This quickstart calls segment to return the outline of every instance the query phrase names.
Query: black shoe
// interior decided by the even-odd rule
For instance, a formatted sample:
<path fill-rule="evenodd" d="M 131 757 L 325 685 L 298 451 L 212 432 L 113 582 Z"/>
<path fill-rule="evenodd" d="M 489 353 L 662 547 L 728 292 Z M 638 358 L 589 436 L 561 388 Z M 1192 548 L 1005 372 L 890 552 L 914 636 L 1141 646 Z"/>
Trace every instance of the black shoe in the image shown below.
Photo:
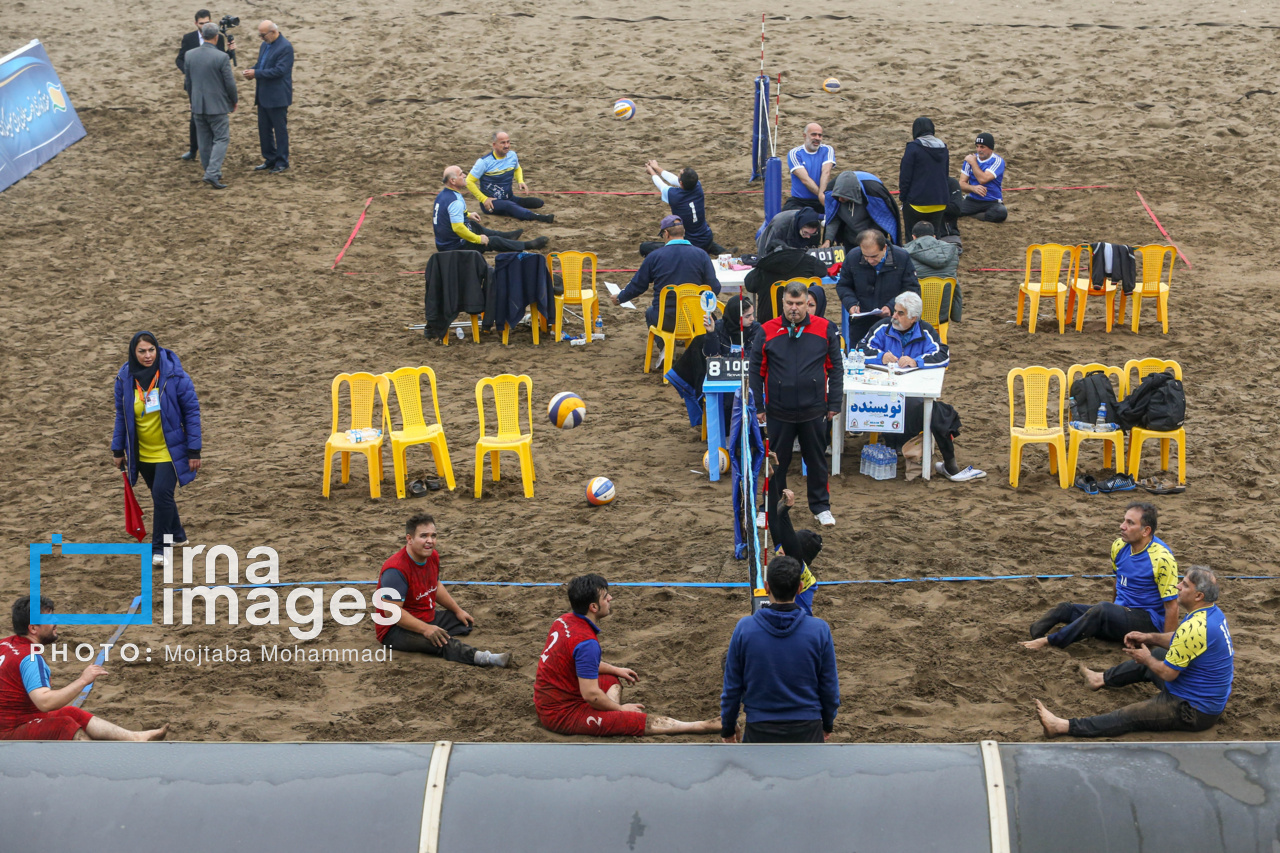
<path fill-rule="evenodd" d="M 270 170 L 270 174 L 277 174 L 282 172 L 290 168 L 286 165 L 274 165 Z"/>
<path fill-rule="evenodd" d="M 523 233 L 523 228 L 505 232 L 496 232 L 494 236 L 498 236 L 513 240 L 518 240 Z"/>
<path fill-rule="evenodd" d="M 207 178 L 203 179 L 205 183 L 208 183 L 213 189 L 218 190 L 226 189 L 228 186 L 222 183 L 220 177 L 212 179 Z"/>
<path fill-rule="evenodd" d="M 198 152 L 194 151 L 189 151 L 179 156 L 181 157 L 177 158 L 184 161 L 190 161 L 196 158 Z"/>
<path fill-rule="evenodd" d="M 267 163 L 263 163 L 253 167 L 253 171 L 264 171 L 272 169 L 272 164 Z"/>
<path fill-rule="evenodd" d="M 1122 473 L 1117 473 L 1098 485 L 1099 491 L 1103 493 L 1111 493 L 1129 491 L 1136 489 L 1136 484 L 1134 480 L 1130 475 Z"/>
<path fill-rule="evenodd" d="M 538 214 L 534 213 L 533 218 L 537 221 L 546 223 L 550 223 L 554 222 L 554 214 Z"/>
<path fill-rule="evenodd" d="M 534 251 L 539 250 L 547 246 L 549 242 L 549 238 L 545 236 L 542 236 L 530 241 L 525 242 L 525 251 Z"/>

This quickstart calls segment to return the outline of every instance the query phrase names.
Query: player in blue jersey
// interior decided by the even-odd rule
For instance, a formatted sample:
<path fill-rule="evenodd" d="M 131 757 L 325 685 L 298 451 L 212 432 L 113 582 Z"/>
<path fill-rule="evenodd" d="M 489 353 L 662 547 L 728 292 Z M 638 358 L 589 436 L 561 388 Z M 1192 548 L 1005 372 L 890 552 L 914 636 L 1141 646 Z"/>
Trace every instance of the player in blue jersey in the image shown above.
<path fill-rule="evenodd" d="M 1022 643 L 1027 649 L 1038 650 L 1048 645 L 1063 648 L 1080 639 L 1094 637 L 1118 643 L 1130 632 L 1159 633 L 1172 632 L 1177 624 L 1177 564 L 1170 548 L 1154 534 L 1158 523 L 1158 510 L 1153 504 L 1135 501 L 1128 505 L 1120 526 L 1120 537 L 1112 544 L 1111 557 L 1116 579 L 1114 603 L 1104 602 L 1092 605 L 1066 602 L 1058 604 L 1032 625 L 1030 631 L 1033 639 Z M 1049 633 L 1056 625 L 1065 623 L 1065 628 Z"/>
<path fill-rule="evenodd" d="M 787 167 L 791 175 L 791 186 L 790 197 L 782 210 L 794 210 L 805 206 L 821 214 L 825 215 L 825 195 L 835 162 L 833 146 L 823 144 L 823 128 L 815 122 L 805 126 L 803 145 L 790 149 L 787 159 Z"/>
<path fill-rule="evenodd" d="M 1178 586 L 1178 603 L 1187 613 L 1175 631 L 1159 633 L 1133 632 L 1126 636 L 1124 652 L 1132 659 L 1100 673 L 1081 665 L 1080 671 L 1092 689 L 1119 688 L 1149 680 L 1161 691 L 1156 696 L 1109 713 L 1082 718 L 1065 719 L 1054 715 L 1037 699 L 1037 713 L 1047 738 L 1065 734 L 1077 737 L 1113 737 L 1134 731 L 1204 731 L 1216 723 L 1225 709 L 1234 678 L 1234 650 L 1226 618 L 1216 604 L 1219 594 L 1217 579 L 1207 567 L 1191 567 Z"/>
<path fill-rule="evenodd" d="M 1003 202 L 1003 179 L 1005 172 L 1005 160 L 994 152 L 995 140 L 991 133 L 984 132 L 977 134 L 974 152 L 965 157 L 959 180 L 959 187 L 963 194 L 961 198 L 948 204 L 944 217 L 953 220 L 957 217 L 972 216 L 988 222 L 1004 222 L 1008 214 Z"/>
<path fill-rule="evenodd" d="M 678 177 L 672 173 L 663 170 L 655 159 L 646 163 L 646 171 L 659 191 L 663 201 L 669 205 L 672 214 L 680 219 L 685 230 L 685 238 L 694 246 L 702 249 L 712 256 L 727 253 L 726 249 L 714 241 L 714 235 L 706 219 L 704 193 L 697 172 L 691 167 L 685 167 Z M 645 241 L 640 244 L 639 251 L 643 257 L 666 244 L 659 241 Z"/>
<path fill-rule="evenodd" d="M 466 179 L 466 186 L 479 202 L 486 212 L 527 221 L 532 220 L 549 223 L 554 221 L 554 215 L 531 212 L 544 206 L 543 199 L 515 195 L 515 189 L 524 194 L 529 191 L 524 179 L 518 156 L 512 148 L 509 133 L 498 129 L 491 137 L 491 151 L 477 160 Z"/>
<path fill-rule="evenodd" d="M 467 214 L 465 199 L 461 192 L 466 186 L 465 173 L 457 164 L 446 168 L 443 174 L 444 189 L 437 195 L 433 207 L 432 220 L 436 249 L 441 252 L 462 249 L 469 249 L 482 252 L 488 251 L 507 252 L 536 251 L 546 246 L 549 241 L 546 235 L 531 241 L 518 241 L 521 231 L 499 232 L 482 227 L 477 216 Z"/>

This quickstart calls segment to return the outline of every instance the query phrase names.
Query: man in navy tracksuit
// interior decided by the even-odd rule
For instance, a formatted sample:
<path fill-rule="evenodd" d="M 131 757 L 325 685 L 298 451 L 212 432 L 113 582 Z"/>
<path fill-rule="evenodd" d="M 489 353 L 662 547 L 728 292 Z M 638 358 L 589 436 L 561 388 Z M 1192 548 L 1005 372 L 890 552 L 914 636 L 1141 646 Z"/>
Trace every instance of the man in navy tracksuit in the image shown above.
<path fill-rule="evenodd" d="M 807 314 L 808 291 L 803 283 L 791 282 L 783 291 L 783 315 L 764 323 L 751 348 L 751 388 L 758 407 L 761 400 L 765 403 L 757 418 L 766 425 L 771 451 L 777 455 L 778 468 L 770 478 L 768 502 L 775 506 L 786 486 L 786 473 L 791 460 L 793 444 L 798 438 L 807 472 L 808 507 L 822 526 L 834 526 L 828 487 L 828 462 L 825 454 L 827 421 L 835 417 L 843 401 L 842 359 L 836 326 L 823 318 Z"/>
<path fill-rule="evenodd" d="M 831 733 L 840 702 L 838 676 L 831 630 L 825 621 L 809 615 L 794 602 L 801 581 L 802 567 L 798 560 L 785 556 L 770 561 L 765 585 L 771 604 L 737 622 L 726 654 L 721 705 L 722 739 L 727 743 L 737 742 L 736 728 L 740 705 L 746 708 L 747 720 L 741 740 L 746 743 L 823 743 Z"/>
<path fill-rule="evenodd" d="M 694 246 L 687 240 L 681 218 L 670 214 L 660 221 L 660 236 L 667 241 L 665 245 L 649 253 L 630 282 L 614 299 L 616 304 L 627 302 L 643 294 L 652 283 L 654 292 L 652 305 L 644 310 L 648 326 L 657 326 L 661 293 L 664 286 L 686 284 L 708 285 L 717 295 L 721 291 L 714 267 L 707 252 Z M 672 331 L 675 327 L 674 300 L 668 300 L 665 331 Z"/>

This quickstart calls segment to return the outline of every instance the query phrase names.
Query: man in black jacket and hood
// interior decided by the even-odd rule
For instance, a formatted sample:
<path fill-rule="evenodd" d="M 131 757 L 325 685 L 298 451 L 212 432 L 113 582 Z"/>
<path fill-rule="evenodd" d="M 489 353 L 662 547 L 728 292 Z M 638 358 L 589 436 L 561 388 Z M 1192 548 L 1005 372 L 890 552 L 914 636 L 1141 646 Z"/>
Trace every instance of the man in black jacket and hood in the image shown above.
<path fill-rule="evenodd" d="M 949 152 L 944 142 L 935 136 L 933 122 L 927 116 L 915 119 L 912 130 L 913 140 L 907 144 L 900 164 L 899 183 L 899 200 L 901 204 L 905 232 L 911 234 L 916 222 L 926 220 L 933 224 L 936 233 L 942 233 L 943 217 L 949 198 Z"/>
<path fill-rule="evenodd" d="M 849 343 L 861 341 L 873 326 L 892 315 L 894 302 L 899 294 L 909 291 L 919 295 L 920 288 L 911 255 L 904 249 L 889 244 L 881 231 L 870 229 L 860 235 L 859 246 L 847 254 L 836 286 L 843 309 L 850 317 Z M 871 316 L 854 319 L 854 315 L 878 311 L 880 316 Z"/>

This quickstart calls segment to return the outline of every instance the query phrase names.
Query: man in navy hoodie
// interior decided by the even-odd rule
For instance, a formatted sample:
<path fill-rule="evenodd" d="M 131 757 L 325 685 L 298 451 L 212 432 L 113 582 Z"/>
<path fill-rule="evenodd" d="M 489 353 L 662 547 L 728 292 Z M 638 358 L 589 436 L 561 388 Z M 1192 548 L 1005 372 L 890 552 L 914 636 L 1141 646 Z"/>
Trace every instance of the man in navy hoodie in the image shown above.
<path fill-rule="evenodd" d="M 830 629 L 825 621 L 809 615 L 795 603 L 803 568 L 798 560 L 784 555 L 769 562 L 765 586 L 771 604 L 740 621 L 735 628 L 726 657 L 721 705 L 722 738 L 725 743 L 739 742 L 736 727 L 740 705 L 747 711 L 747 721 L 740 740 L 745 743 L 823 743 L 831 734 L 840 701 L 834 647 Z"/>

